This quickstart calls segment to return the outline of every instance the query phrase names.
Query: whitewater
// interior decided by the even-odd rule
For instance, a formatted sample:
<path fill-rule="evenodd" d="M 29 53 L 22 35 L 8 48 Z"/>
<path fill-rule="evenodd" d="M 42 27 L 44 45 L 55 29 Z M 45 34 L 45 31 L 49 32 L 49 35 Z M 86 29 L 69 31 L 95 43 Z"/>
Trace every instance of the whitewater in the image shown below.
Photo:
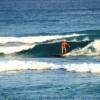
<path fill-rule="evenodd" d="M 71 72 L 88 73 L 100 73 L 99 61 L 100 57 L 100 48 L 99 43 L 100 45 L 100 40 L 98 39 L 91 39 L 91 37 L 89 35 L 85 34 L 71 33 L 73 34 L 58 35 L 54 35 L 36 36 L 18 37 L 0 37 L 0 57 L 2 60 L 0 59 L 0 72 L 10 72 L 14 71 L 14 72 L 26 70 L 50 70 L 63 69 L 67 72 Z M 62 39 L 66 39 L 66 41 L 68 41 L 70 45 L 70 48 L 67 49 L 69 50 L 68 52 L 65 56 L 65 58 L 58 58 L 60 59 L 50 57 L 51 54 L 52 56 L 52 49 L 50 48 L 53 48 L 53 50 L 56 54 L 56 51 L 60 51 L 59 50 L 60 43 Z M 39 60 L 39 57 L 43 57 L 44 60 Z M 38 60 L 32 58 L 36 57 Z M 92 58 L 94 60 L 91 60 L 91 56 Z M 39 54 L 39 56 L 35 55 L 38 54 Z M 46 55 L 47 53 L 48 55 L 48 56 Z M 7 60 L 4 59 L 7 58 Z M 61 60 L 64 59 L 64 61 Z M 89 60 L 89 62 L 86 61 Z M 55 63 L 54 61 L 55 59 Z M 84 60 L 85 59 L 87 60 Z"/>
<path fill-rule="evenodd" d="M 4 44 L 2 43 L 12 42 L 16 42 L 27 43 L 31 44 L 29 43 L 42 42 L 48 40 L 56 39 L 63 38 L 77 37 L 81 35 L 75 33 L 71 35 L 70 34 L 68 35 L 53 35 L 41 36 L 43 35 L 39 36 L 34 36 L 20 37 L 0 37 L 0 43 L 1 43 Z M 81 34 L 84 35 L 86 34 Z"/>
<path fill-rule="evenodd" d="M 99 63 L 94 63 L 96 64 L 92 63 L 85 63 L 87 62 L 80 63 L 74 64 L 76 63 L 70 63 L 68 62 L 63 64 L 62 62 L 60 63 L 44 62 L 46 61 L 42 62 L 44 61 L 38 61 L 30 60 L 32 61 L 20 60 L 9 60 L 7 61 L 0 61 L 0 72 L 14 71 L 18 72 L 16 71 L 25 70 L 47 70 L 62 69 L 62 68 L 66 70 L 66 71 L 73 72 L 80 72 L 85 73 L 83 72 L 96 73 L 100 73 L 100 70 Z"/>
<path fill-rule="evenodd" d="M 0 49 L 0 53 L 3 53 L 7 59 L 6 61 L 4 58 L 1 60 L 0 61 L 0 72 L 14 72 L 26 70 L 50 70 L 63 69 L 67 72 L 71 72 L 88 73 L 100 73 L 100 71 L 99 62 L 95 62 L 95 63 L 91 61 L 87 62 L 87 60 L 83 61 L 81 60 L 77 60 L 76 57 L 79 59 L 80 58 L 83 56 L 90 57 L 96 57 L 96 58 L 100 56 L 100 48 L 99 43 L 100 45 L 100 40 L 98 39 L 96 39 L 92 41 L 91 42 L 86 34 L 75 34 L 75 33 L 71 35 L 64 35 L 46 36 L 40 36 L 22 37 L 0 37 L 1 38 L 0 43 L 1 41 Z M 78 47 L 74 49 L 67 53 L 65 58 L 58 58 L 60 59 L 54 58 L 50 58 L 50 57 L 39 60 L 39 58 L 35 59 L 30 58 L 32 59 L 31 60 L 25 56 L 20 58 L 20 56 L 16 56 L 17 53 L 20 52 L 26 51 L 29 53 L 30 53 L 29 50 L 34 50 L 35 47 L 40 44 L 44 46 L 45 44 L 52 45 L 60 42 L 64 37 L 70 44 L 72 41 L 72 45 L 74 43 L 78 43 L 79 45 L 82 41 L 83 44 L 86 40 L 88 43 L 82 47 Z M 76 38 L 84 37 L 80 42 L 79 39 Z M 9 56 L 11 57 L 9 60 Z M 64 59 L 64 63 L 63 61 L 62 59 Z M 34 54 L 35 53 L 31 54 L 34 55 Z M 47 50 L 46 52 L 48 52 Z M 45 57 L 44 55 L 43 57 Z M 87 59 L 86 57 L 85 59 Z M 99 57 L 98 59 L 100 59 Z M 55 59 L 55 63 L 54 61 Z M 70 39 L 72 40 L 69 40 Z M 11 59 L 12 58 L 14 59 Z"/>
<path fill-rule="evenodd" d="M 100 56 L 100 40 L 94 40 L 94 41 L 90 43 L 86 46 L 83 48 L 76 49 L 72 51 L 67 54 L 66 53 L 66 57 L 67 55 L 71 56 L 69 55 L 76 56 L 84 55 L 89 56 Z"/>

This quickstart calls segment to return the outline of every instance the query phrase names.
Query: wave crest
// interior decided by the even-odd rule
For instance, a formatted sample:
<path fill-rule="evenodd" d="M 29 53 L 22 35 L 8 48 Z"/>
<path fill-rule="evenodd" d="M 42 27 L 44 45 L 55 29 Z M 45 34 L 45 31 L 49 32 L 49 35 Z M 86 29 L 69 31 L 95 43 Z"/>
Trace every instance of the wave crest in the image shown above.
<path fill-rule="evenodd" d="M 7 47 L 3 46 L 5 47 L 0 47 L 0 53 L 7 54 L 11 54 L 25 50 L 27 50 L 35 47 L 35 43 L 34 45 L 25 45 L 19 46 Z"/>
<path fill-rule="evenodd" d="M 27 43 L 31 44 L 29 43 L 41 42 L 49 40 L 56 39 L 65 38 L 76 37 L 81 36 L 78 34 L 74 33 L 70 35 L 55 35 L 41 36 L 35 36 L 21 37 L 0 37 L 0 43 L 4 44 L 2 43 L 14 42 Z M 81 35 L 85 35 L 86 34 L 81 34 Z"/>

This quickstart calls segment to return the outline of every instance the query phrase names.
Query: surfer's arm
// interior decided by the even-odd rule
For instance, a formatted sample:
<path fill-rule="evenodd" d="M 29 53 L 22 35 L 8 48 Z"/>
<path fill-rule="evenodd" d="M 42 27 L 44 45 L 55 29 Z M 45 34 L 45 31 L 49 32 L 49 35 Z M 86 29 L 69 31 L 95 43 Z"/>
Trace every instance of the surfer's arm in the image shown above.
<path fill-rule="evenodd" d="M 66 46 L 70 47 L 69 43 L 67 41 Z"/>

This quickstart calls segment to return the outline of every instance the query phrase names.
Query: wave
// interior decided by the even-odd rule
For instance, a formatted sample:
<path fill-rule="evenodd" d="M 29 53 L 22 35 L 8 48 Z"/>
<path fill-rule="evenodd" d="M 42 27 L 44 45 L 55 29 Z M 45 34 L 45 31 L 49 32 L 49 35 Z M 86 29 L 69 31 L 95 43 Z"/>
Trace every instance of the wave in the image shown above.
<path fill-rule="evenodd" d="M 99 48 L 100 41 L 99 39 L 91 40 L 90 37 L 89 37 L 85 34 L 80 34 L 72 33 L 74 34 L 66 35 L 54 35 L 42 36 L 38 36 L 22 37 L 0 37 L 0 54 L 4 54 L 9 55 L 7 54 L 13 55 L 11 54 L 15 55 L 19 55 L 17 56 L 21 55 L 31 57 L 51 57 L 52 55 L 61 54 L 60 42 L 62 38 L 63 38 L 67 39 L 71 47 L 69 48 L 68 49 L 68 54 L 67 52 L 66 56 L 82 56 L 80 55 L 85 56 L 83 55 L 88 56 L 99 56 L 100 54 L 100 46 Z"/>
<path fill-rule="evenodd" d="M 78 56 L 82 55 L 91 56 L 97 56 L 95 55 L 100 56 L 100 40 L 94 40 L 94 41 L 90 43 L 86 46 L 83 48 L 81 48 L 73 50 L 66 55 L 66 56 L 70 55 L 71 56 Z"/>
<path fill-rule="evenodd" d="M 14 42 L 27 43 L 28 43 L 31 44 L 29 43 L 41 42 L 49 40 L 57 39 L 64 38 L 77 37 L 82 35 L 86 35 L 85 34 L 81 34 L 81 35 L 74 33 L 75 34 L 67 35 L 54 35 L 40 36 L 34 36 L 20 37 L 0 37 L 0 43 L 5 44 L 3 43 Z"/>
<path fill-rule="evenodd" d="M 14 71 L 27 70 L 43 70 L 52 69 L 50 70 L 57 69 L 62 69 L 62 68 L 66 70 L 66 71 L 75 72 L 87 72 L 96 73 L 100 73 L 100 66 L 99 68 L 100 64 L 98 63 L 77 63 L 73 64 L 75 63 L 70 64 L 66 63 L 68 64 L 63 63 L 65 64 L 60 63 L 58 64 L 59 63 L 44 62 L 40 61 L 42 62 L 38 61 L 28 61 L 14 60 L 10 60 L 8 61 L 0 61 L 0 72 L 10 71 Z"/>
<path fill-rule="evenodd" d="M 10 54 L 19 52 L 31 49 L 35 47 L 35 45 L 38 45 L 38 43 L 47 42 L 51 40 L 53 41 L 54 39 L 54 41 L 58 39 L 67 38 L 76 37 L 80 36 L 79 34 L 73 33 L 75 34 L 67 35 L 59 35 L 45 36 L 38 36 L 24 37 L 0 37 L 0 54 Z M 83 35 L 85 34 L 80 34 Z M 40 48 L 39 49 L 40 51 Z"/>
<path fill-rule="evenodd" d="M 5 54 L 16 55 L 20 56 L 21 55 L 31 57 L 52 57 L 52 56 L 57 54 L 61 54 L 60 41 L 59 42 L 49 43 L 44 43 L 28 45 L 14 46 L 10 47 L 12 46 L 8 47 L 10 46 L 1 46 L 0 49 L 0 53 L 3 54 L 1 53 Z M 100 48 L 99 43 L 100 45 L 100 40 L 95 40 L 93 41 L 89 41 L 73 42 L 69 42 L 69 43 L 71 47 L 69 48 L 68 49 L 68 53 L 66 54 L 67 58 L 69 56 L 100 56 Z"/>

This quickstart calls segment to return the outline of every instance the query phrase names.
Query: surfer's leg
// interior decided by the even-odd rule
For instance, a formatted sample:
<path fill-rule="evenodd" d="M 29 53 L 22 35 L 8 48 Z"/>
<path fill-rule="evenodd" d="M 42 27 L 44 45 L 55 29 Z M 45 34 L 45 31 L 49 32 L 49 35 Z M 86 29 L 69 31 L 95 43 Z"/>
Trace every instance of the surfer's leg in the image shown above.
<path fill-rule="evenodd" d="M 65 53 L 64 52 L 64 49 L 62 47 L 61 49 L 61 54 Z"/>
<path fill-rule="evenodd" d="M 67 52 L 66 47 L 65 49 L 65 55 Z"/>
<path fill-rule="evenodd" d="M 67 53 L 67 49 L 65 47 L 64 49 L 64 53 L 62 54 L 66 54 Z"/>

